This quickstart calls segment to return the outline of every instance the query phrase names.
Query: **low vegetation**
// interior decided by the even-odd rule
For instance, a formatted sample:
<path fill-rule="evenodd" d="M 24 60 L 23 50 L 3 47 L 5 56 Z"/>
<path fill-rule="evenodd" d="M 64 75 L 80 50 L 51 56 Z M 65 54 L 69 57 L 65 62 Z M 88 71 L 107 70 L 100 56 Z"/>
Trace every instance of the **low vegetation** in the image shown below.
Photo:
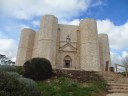
<path fill-rule="evenodd" d="M 0 96 L 40 96 L 40 94 L 37 87 L 37 83 L 34 81 L 30 79 L 26 78 L 25 78 L 14 70 L 15 69 L 17 68 L 14 66 L 7 65 L 3 65 L 1 66 L 0 67 Z"/>
<path fill-rule="evenodd" d="M 101 80 L 102 81 L 89 81 L 88 83 L 82 82 L 84 83 L 79 83 L 75 80 L 64 77 L 57 77 L 55 78 L 55 77 L 53 78 L 42 82 L 38 82 L 38 87 L 41 92 L 42 95 L 40 96 L 100 96 L 96 94 L 98 94 L 105 91 L 106 89 L 106 84 L 105 82 Z"/>
<path fill-rule="evenodd" d="M 16 67 L 12 65 L 13 66 L 9 65 L 0 65 L 0 69 L 1 71 L 14 72 L 16 71 Z"/>
<path fill-rule="evenodd" d="M 78 76 L 78 74 L 74 75 L 77 76 L 74 78 L 71 79 L 70 76 L 72 77 L 71 75 L 67 76 L 62 74 L 58 75 L 55 73 L 57 75 L 52 76 L 53 72 L 50 62 L 47 59 L 43 58 L 33 58 L 33 59 L 26 61 L 23 67 L 18 67 L 7 65 L 1 65 L 0 68 L 0 96 L 99 96 L 99 93 L 106 91 L 106 84 L 103 79 L 94 74 L 94 76 L 90 76 L 90 75 L 84 80 L 82 79 L 86 78 L 82 76 Z M 76 78 L 77 77 L 80 77 L 78 78 L 80 79 Z M 102 94 L 101 96 L 103 96 Z M 29 79 L 30 78 L 32 79 Z M 35 80 L 32 80 L 33 79 Z"/>

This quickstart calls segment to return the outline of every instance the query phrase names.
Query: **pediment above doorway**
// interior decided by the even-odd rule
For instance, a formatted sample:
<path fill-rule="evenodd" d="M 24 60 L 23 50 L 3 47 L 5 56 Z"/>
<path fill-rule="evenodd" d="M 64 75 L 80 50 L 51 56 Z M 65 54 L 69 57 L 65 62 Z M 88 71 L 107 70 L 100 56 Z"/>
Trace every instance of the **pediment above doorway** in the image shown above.
<path fill-rule="evenodd" d="M 58 50 L 63 51 L 72 52 L 76 52 L 78 50 L 76 48 L 69 43 L 66 44 L 59 48 L 61 49 Z"/>

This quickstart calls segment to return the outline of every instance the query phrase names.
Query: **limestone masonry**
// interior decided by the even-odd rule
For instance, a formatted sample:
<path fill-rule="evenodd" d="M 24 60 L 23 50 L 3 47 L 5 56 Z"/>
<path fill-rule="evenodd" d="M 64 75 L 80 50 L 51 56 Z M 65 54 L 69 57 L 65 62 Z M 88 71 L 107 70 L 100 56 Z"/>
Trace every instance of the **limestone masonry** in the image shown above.
<path fill-rule="evenodd" d="M 109 67 L 111 63 L 110 56 L 110 52 L 109 47 L 108 38 L 107 34 L 99 34 L 98 36 L 97 29 L 97 25 L 95 20 L 91 19 L 87 19 L 81 20 L 79 26 L 70 25 L 58 24 L 58 20 L 55 16 L 51 15 L 47 15 L 43 16 L 40 24 L 40 28 L 37 33 L 33 29 L 24 28 L 21 33 L 20 41 L 16 60 L 16 65 L 19 66 L 23 66 L 24 62 L 29 59 L 36 57 L 43 57 L 48 59 L 51 63 L 53 68 L 65 68 L 92 71 L 109 71 Z"/>

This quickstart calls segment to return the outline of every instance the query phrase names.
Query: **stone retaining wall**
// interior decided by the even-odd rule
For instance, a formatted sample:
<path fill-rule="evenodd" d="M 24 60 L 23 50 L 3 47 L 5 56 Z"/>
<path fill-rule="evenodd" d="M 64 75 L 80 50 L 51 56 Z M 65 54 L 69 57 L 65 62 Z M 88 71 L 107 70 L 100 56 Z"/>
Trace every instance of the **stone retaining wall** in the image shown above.
<path fill-rule="evenodd" d="M 77 80 L 80 82 L 88 82 L 92 80 L 99 81 L 97 80 L 102 80 L 103 79 L 102 76 L 100 76 L 98 72 L 90 71 L 79 70 L 69 69 L 55 69 L 54 71 L 57 76 L 63 76 Z"/>

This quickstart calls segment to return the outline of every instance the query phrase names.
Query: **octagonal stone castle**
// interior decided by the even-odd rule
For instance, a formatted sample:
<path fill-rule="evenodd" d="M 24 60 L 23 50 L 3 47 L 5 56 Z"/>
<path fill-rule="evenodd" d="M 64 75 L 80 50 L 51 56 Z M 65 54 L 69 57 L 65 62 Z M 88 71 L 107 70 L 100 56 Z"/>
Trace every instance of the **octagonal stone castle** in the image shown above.
<path fill-rule="evenodd" d="M 71 25 L 58 24 L 58 20 L 55 16 L 51 15 L 46 15 L 44 16 L 43 16 L 41 21 L 40 24 L 40 29 L 36 32 L 33 30 L 28 28 L 24 28 L 21 33 L 20 41 L 16 60 L 16 65 L 19 66 L 23 66 L 23 65 L 25 61 L 35 57 L 43 57 L 48 59 L 51 63 L 53 68 L 67 68 L 90 71 L 109 71 L 109 67 L 111 63 L 110 56 L 110 52 L 109 47 L 108 38 L 107 34 L 98 34 L 97 31 L 97 24 L 95 20 L 91 19 L 87 19 L 81 20 L 79 26 Z"/>

